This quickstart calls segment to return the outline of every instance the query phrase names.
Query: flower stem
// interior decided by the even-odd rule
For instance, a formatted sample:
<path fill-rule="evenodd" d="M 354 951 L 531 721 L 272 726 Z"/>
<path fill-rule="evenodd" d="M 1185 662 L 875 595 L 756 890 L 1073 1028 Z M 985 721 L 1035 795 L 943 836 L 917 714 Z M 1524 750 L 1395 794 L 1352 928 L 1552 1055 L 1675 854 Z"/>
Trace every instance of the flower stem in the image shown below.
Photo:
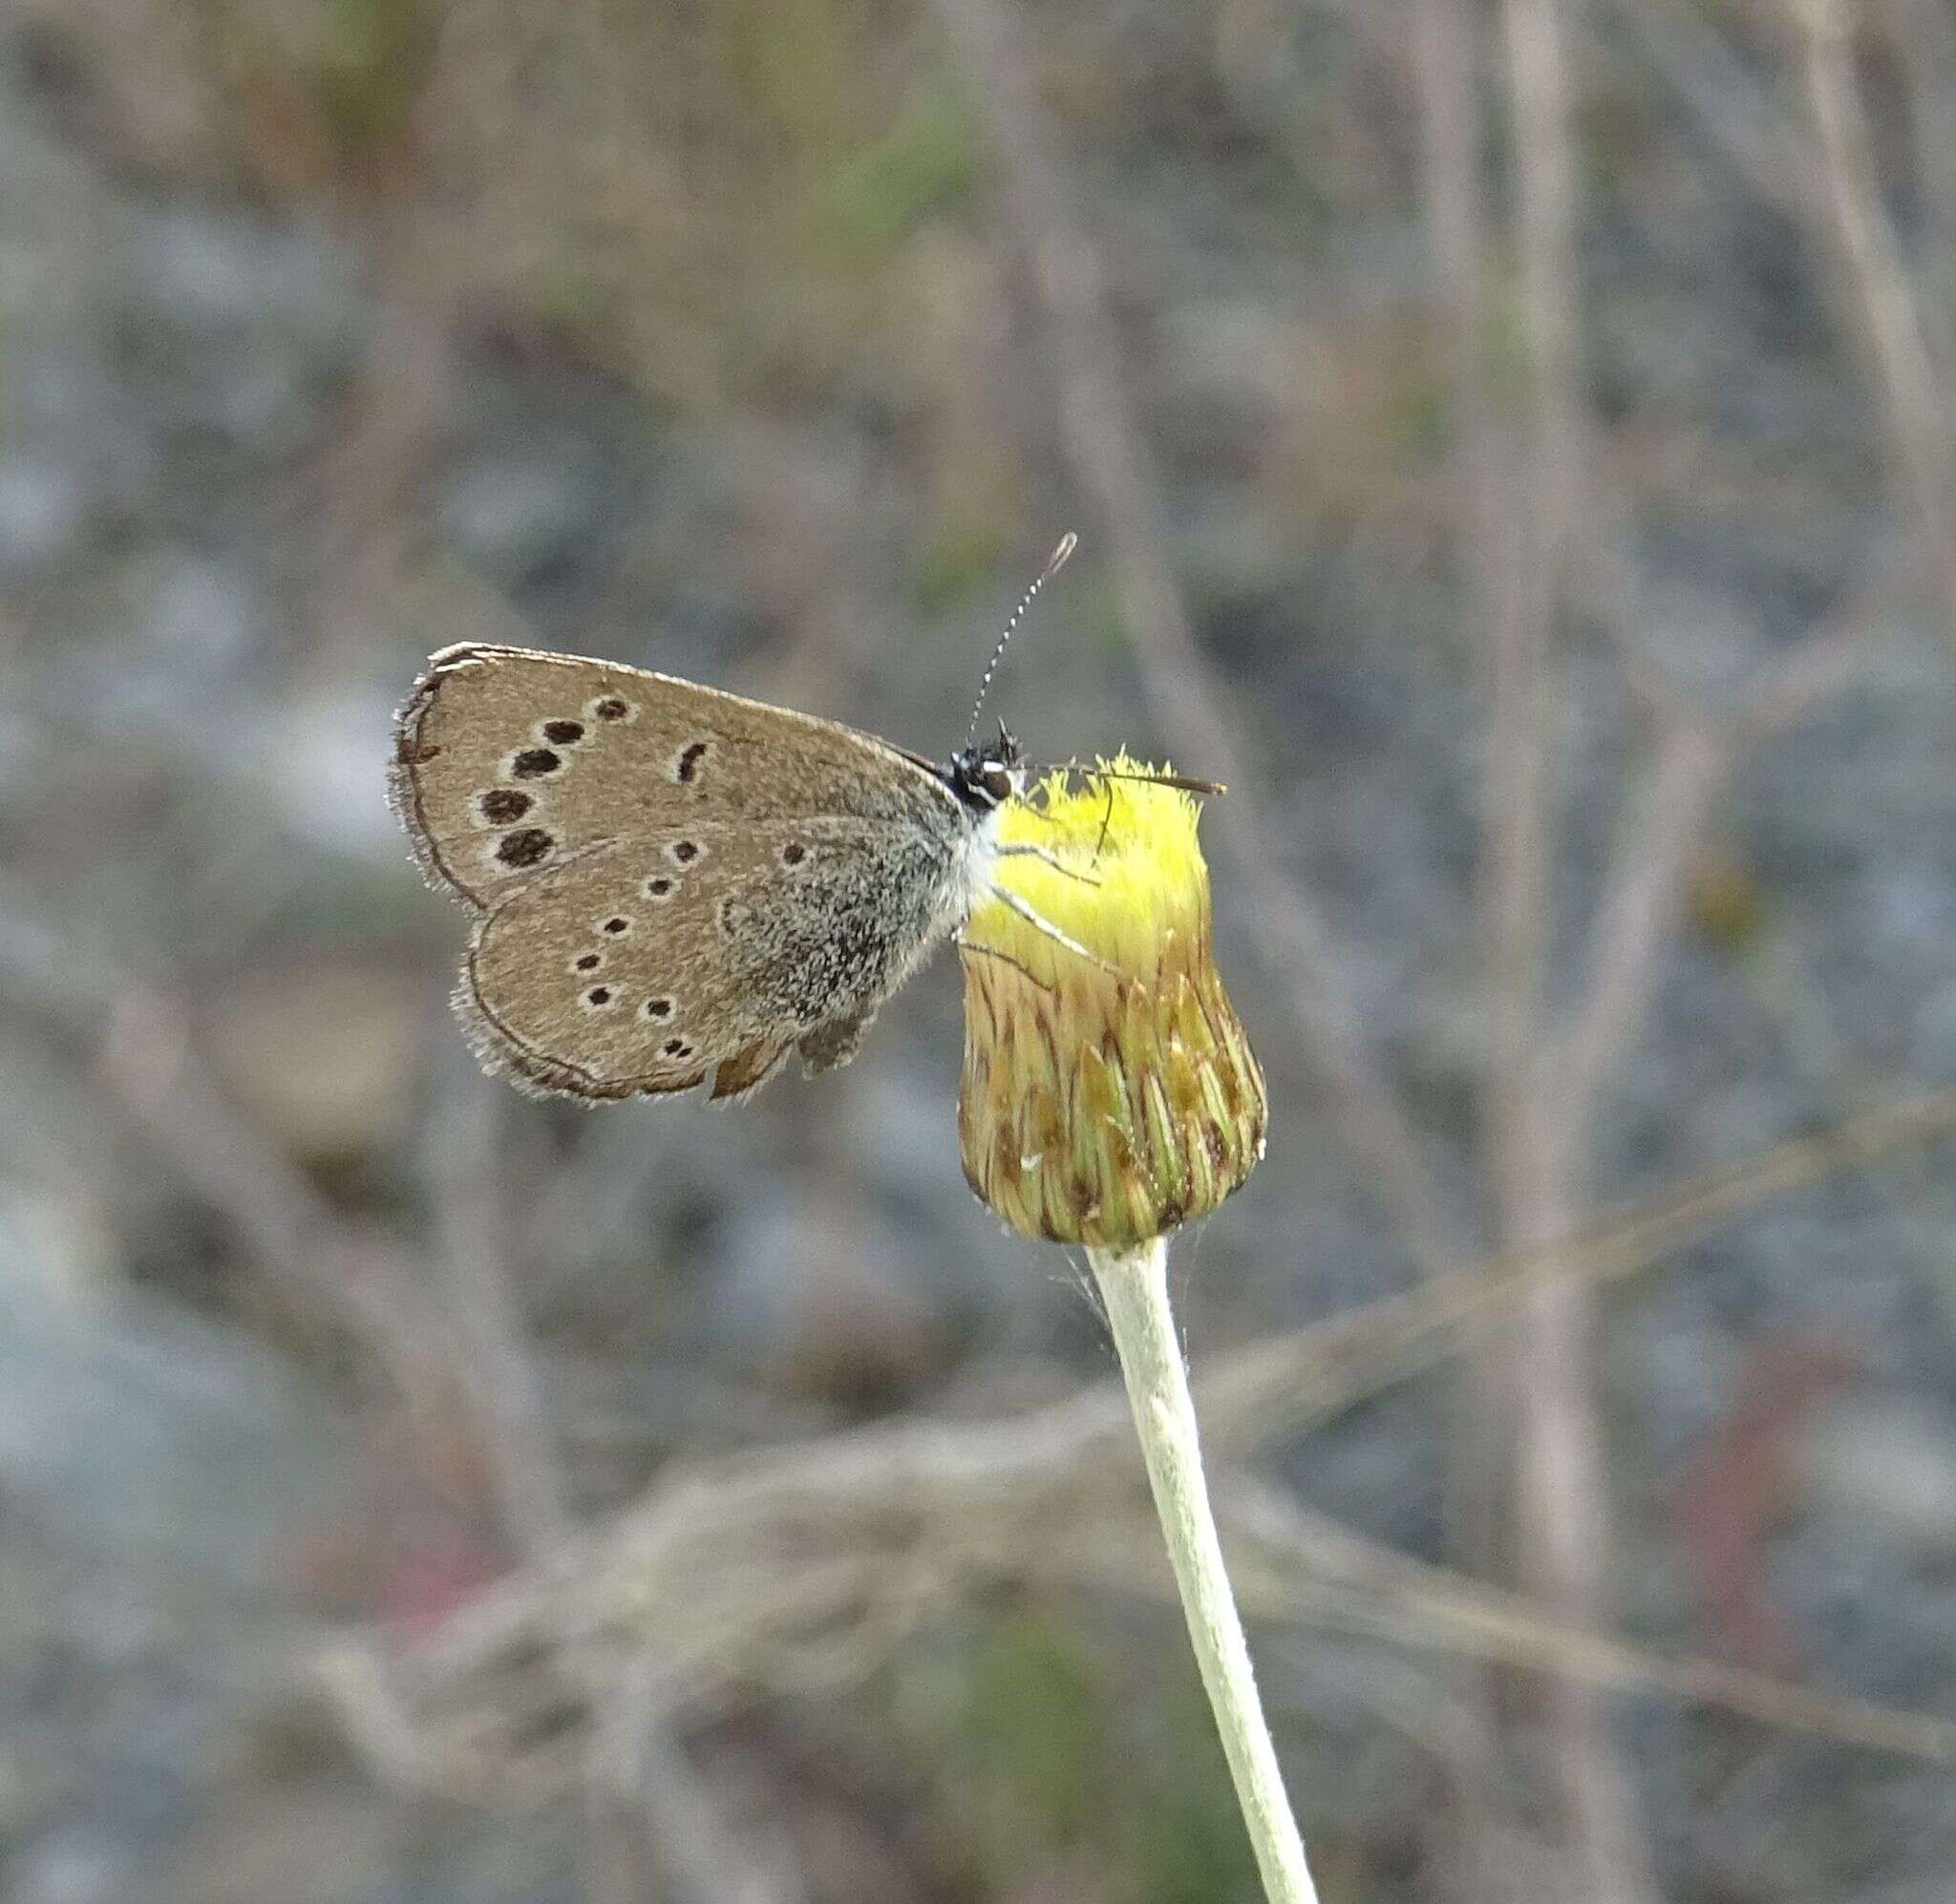
<path fill-rule="evenodd" d="M 1195 1413 L 1167 1295 L 1167 1241 L 1158 1238 L 1132 1250 L 1090 1249 L 1089 1259 L 1106 1307 L 1194 1649 L 1270 1904 L 1317 1904 L 1302 1840 L 1287 1800 L 1259 1699 L 1244 1635 L 1226 1574 L 1201 1466 Z"/>

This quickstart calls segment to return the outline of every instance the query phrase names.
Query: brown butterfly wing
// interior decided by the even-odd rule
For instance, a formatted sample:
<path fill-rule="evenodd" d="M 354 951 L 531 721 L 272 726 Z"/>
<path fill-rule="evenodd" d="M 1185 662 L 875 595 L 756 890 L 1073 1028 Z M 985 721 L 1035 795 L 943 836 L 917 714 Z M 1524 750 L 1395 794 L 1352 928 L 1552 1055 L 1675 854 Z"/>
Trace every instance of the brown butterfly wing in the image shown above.
<path fill-rule="evenodd" d="M 875 1008 L 942 935 L 945 883 L 913 835 L 882 822 L 816 817 L 807 820 L 690 824 L 683 842 L 644 836 L 589 847 L 523 885 L 480 919 L 457 998 L 481 1056 L 534 1088 L 595 1098 L 686 1091 L 712 1077 L 714 1098 L 740 1097 L 770 1077 L 795 1047 L 813 1070 L 847 1060 Z M 907 858 L 912 877 L 894 885 L 883 876 Z"/>
<path fill-rule="evenodd" d="M 957 804 L 925 763 L 856 730 L 617 664 L 521 649 L 466 645 L 436 655 L 399 716 L 392 794 L 425 871 L 480 915 L 456 1000 L 480 1057 L 532 1088 L 592 1098 L 683 1091 L 712 1078 L 714 1097 L 745 1095 L 797 1047 L 811 1070 L 847 1061 L 878 1005 L 949 925 Z"/>
<path fill-rule="evenodd" d="M 715 815 L 824 814 L 896 821 L 939 818 L 949 794 L 917 758 L 855 730 L 620 664 L 518 648 L 465 644 L 436 655 L 398 717 L 391 794 L 427 877 L 481 907 L 599 842 L 667 826 L 709 804 Z"/>

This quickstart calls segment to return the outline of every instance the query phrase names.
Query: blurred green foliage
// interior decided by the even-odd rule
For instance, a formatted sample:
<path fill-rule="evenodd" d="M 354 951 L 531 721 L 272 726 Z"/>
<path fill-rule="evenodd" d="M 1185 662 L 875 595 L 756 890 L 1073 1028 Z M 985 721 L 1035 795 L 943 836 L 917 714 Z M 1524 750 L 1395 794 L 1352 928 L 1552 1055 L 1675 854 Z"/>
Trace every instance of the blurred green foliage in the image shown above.
<path fill-rule="evenodd" d="M 419 0 L 331 0 L 329 24 L 320 45 L 318 63 L 311 76 L 312 91 L 328 127 L 343 150 L 353 151 L 385 143 L 407 130 L 435 49 L 436 21 Z"/>
<path fill-rule="evenodd" d="M 903 238 L 925 219 L 948 213 L 966 201 L 980 173 L 981 157 L 977 129 L 960 95 L 940 87 L 919 100 L 891 133 L 855 157 L 842 160 L 830 181 L 830 198 L 839 239 L 873 253 Z"/>
<path fill-rule="evenodd" d="M 965 1632 L 905 1676 L 901 1719 L 932 1773 L 946 1857 L 975 1896 L 1003 1896 L 1074 1868 L 1116 1874 L 1113 1894 L 1147 1904 L 1220 1904 L 1255 1895 L 1255 1872 L 1212 1721 L 1194 1669 L 1163 1615 L 1159 1655 L 1114 1659 L 1069 1614 L 1028 1610 Z M 1137 1673 L 1150 1682 L 1146 1700 L 1128 1697 L 1119 1682 Z M 1144 1730 L 1122 1724 L 1122 1714 L 1148 1711 Z"/>

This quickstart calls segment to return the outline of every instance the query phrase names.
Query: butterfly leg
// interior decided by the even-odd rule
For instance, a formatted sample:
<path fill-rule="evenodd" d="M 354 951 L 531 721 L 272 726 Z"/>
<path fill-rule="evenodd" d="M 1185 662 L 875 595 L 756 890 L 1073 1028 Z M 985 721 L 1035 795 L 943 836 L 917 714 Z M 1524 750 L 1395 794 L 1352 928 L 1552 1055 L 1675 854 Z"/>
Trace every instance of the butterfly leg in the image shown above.
<path fill-rule="evenodd" d="M 1020 962 L 993 947 L 967 940 L 960 935 L 957 941 L 960 951 L 989 957 L 1009 965 L 1029 983 L 1040 990 L 1052 994 L 1055 988 L 1046 984 Z"/>
<path fill-rule="evenodd" d="M 1118 977 L 1116 968 L 1044 919 L 1036 910 L 1009 889 L 994 883 L 989 889 L 989 896 L 1017 915 L 1034 929 L 1057 944 L 1093 963 L 1104 971 Z"/>
<path fill-rule="evenodd" d="M 1107 840 L 1114 810 L 1114 778 L 1134 776 L 1100 775 L 1106 794 L 1106 805 L 1093 857 L 1094 863 L 1097 864 Z M 1039 849 L 1029 846 L 1014 846 L 997 849 L 1000 855 L 1016 852 L 1034 853 L 1054 862 Z M 1039 817 L 1053 821 L 1053 816 L 1041 808 L 1028 802 L 1025 809 Z M 1095 883 L 1088 876 L 1061 867 L 1062 871 Z M 1076 763 L 1067 763 L 1065 771 L 1075 771 Z"/>
<path fill-rule="evenodd" d="M 995 847 L 994 857 L 1033 857 L 1065 876 L 1097 887 L 1101 882 L 1088 874 L 1068 866 L 1046 848 L 1028 843 L 1018 843 Z"/>
<path fill-rule="evenodd" d="M 995 849 L 1000 857 L 1016 854 L 1037 857 L 1063 873 L 1090 883 L 1099 883 L 1089 876 L 1062 864 L 1044 849 L 1029 844 L 1015 844 Z M 1113 811 L 1113 789 L 1110 781 L 1107 786 L 1108 806 L 1094 857 L 1096 864 L 1105 840 Z M 1055 816 L 1029 800 L 1023 803 L 1023 810 L 1051 824 L 1058 824 Z"/>
<path fill-rule="evenodd" d="M 869 1008 L 830 1020 L 814 1027 L 799 1038 L 796 1047 L 802 1060 L 805 1073 L 812 1076 L 848 1063 L 856 1055 L 875 1008 Z"/>

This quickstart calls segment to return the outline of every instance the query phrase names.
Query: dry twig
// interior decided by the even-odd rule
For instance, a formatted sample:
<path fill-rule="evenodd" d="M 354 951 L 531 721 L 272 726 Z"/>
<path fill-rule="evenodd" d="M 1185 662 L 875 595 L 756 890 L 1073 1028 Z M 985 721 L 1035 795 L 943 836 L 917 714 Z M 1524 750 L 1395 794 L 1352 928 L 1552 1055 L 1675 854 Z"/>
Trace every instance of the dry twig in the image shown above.
<path fill-rule="evenodd" d="M 1956 449 L 1951 446 L 1949 410 L 1945 403 L 1901 249 L 1881 201 L 1867 123 L 1852 67 L 1851 23 L 1838 0 L 1787 0 L 1798 43 L 1807 104 L 1818 143 L 1826 235 L 1844 264 L 1876 387 L 1896 476 L 1917 537 L 1926 581 L 1941 599 L 1945 638 L 1956 653 Z"/>
<path fill-rule="evenodd" d="M 1139 1483 L 1122 1391 L 1110 1382 L 1031 1415 L 994 1424 L 892 1423 L 803 1444 L 672 1468 L 646 1501 L 608 1528 L 575 1539 L 548 1565 L 497 1585 L 412 1648 L 362 1637 L 336 1645 L 322 1665 L 355 1735 L 394 1776 L 458 1791 L 562 1789 L 586 1761 L 592 1682 L 630 1676 L 646 1701 L 667 1714 L 716 1712 L 760 1684 L 788 1688 L 861 1677 L 919 1625 L 1003 1581 L 1157 1580 L 1159 1544 Z M 1543 1278 L 1618 1279 L 1759 1197 L 1956 1129 L 1956 1091 L 1885 1110 L 1709 1177 L 1583 1242 L 1564 1240 L 1504 1263 L 1477 1265 L 1388 1304 L 1226 1360 L 1197 1386 L 1220 1455 L 1239 1460 L 1263 1441 L 1447 1354 L 1469 1325 L 1499 1315 Z M 1301 1576 L 1287 1550 L 1257 1603 L 1267 1616 L 1353 1622 L 1368 1568 L 1416 1601 L 1417 1618 L 1391 1630 L 1406 1640 L 1707 1698 L 1785 1723 L 1916 1750 L 1945 1746 L 1946 1735 L 1728 1675 L 1704 1662 L 1661 1661 L 1499 1597 L 1317 1530 L 1306 1546 L 1318 1556 Z M 1263 1502 L 1260 1539 L 1275 1539 L 1266 1496 L 1241 1471 L 1221 1494 Z"/>

